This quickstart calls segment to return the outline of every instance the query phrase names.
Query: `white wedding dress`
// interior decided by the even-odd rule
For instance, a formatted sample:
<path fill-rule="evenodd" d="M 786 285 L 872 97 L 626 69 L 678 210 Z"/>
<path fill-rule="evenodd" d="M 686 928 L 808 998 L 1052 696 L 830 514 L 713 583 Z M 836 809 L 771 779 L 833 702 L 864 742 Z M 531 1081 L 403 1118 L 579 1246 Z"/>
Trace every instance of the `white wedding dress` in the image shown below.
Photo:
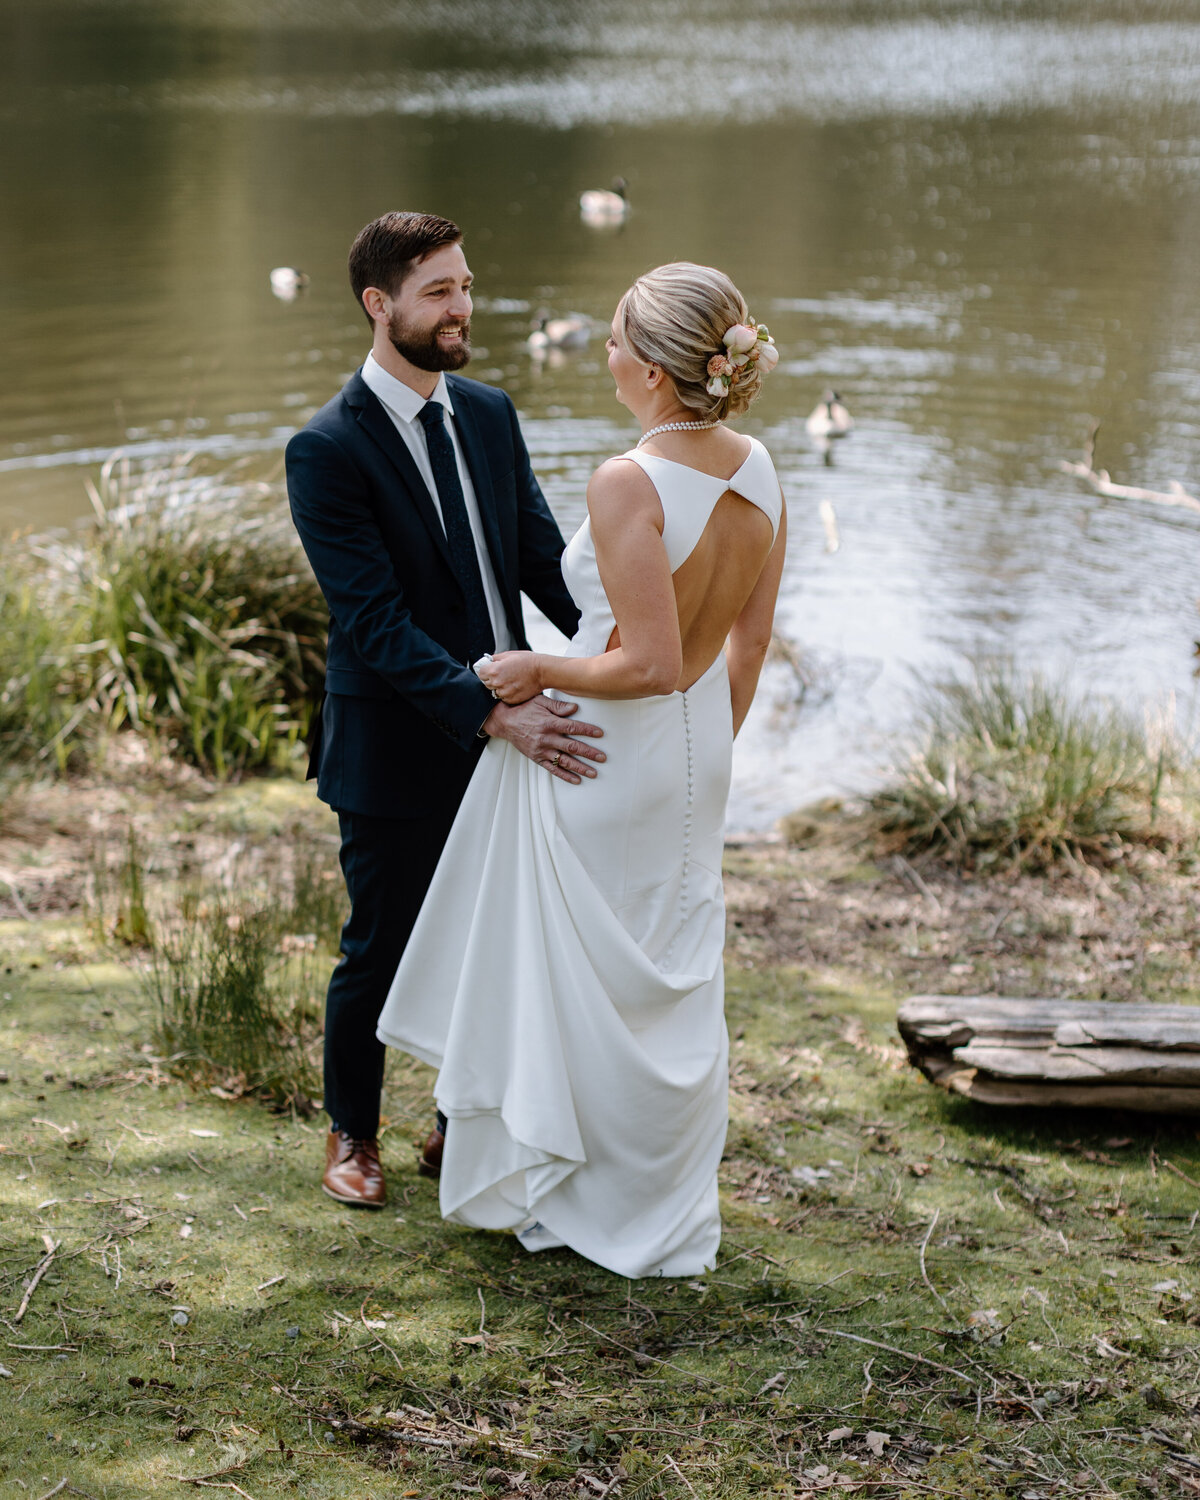
<path fill-rule="evenodd" d="M 720 1234 L 717 1176 L 727 1123 L 727 1038 L 723 1010 L 724 907 L 721 868 L 732 742 L 730 689 L 723 652 L 688 691 L 635 700 L 579 699 L 578 717 L 602 726 L 607 759 L 596 778 L 575 786 L 551 776 L 505 741 L 491 740 L 474 773 L 379 1021 L 379 1038 L 439 1068 L 434 1095 L 449 1121 L 440 1181 L 442 1215 L 461 1224 L 516 1231 L 528 1250 L 564 1245 L 624 1277 L 695 1275 L 714 1265 Z M 626 455 L 648 474 L 663 504 L 665 546 L 673 572 L 690 556 L 721 496 L 731 489 L 764 510 L 778 530 L 781 491 L 767 450 L 753 439 L 750 454 L 729 481 L 636 450 Z M 568 656 L 602 655 L 615 624 L 599 573 L 587 520 L 564 550 L 563 574 L 582 616 Z"/>

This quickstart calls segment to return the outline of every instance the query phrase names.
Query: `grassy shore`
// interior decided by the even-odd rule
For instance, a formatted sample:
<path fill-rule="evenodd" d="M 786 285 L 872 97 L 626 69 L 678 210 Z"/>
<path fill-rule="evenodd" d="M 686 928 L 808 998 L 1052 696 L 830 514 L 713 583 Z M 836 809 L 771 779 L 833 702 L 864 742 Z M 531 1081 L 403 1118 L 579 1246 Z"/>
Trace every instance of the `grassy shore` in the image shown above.
<path fill-rule="evenodd" d="M 610 1496 L 862 1493 L 886 1497 L 1172 1495 L 1200 1492 L 1200 1344 L 1195 1337 L 1200 1148 L 1194 1124 L 1061 1113 L 1002 1115 L 937 1093 L 906 1066 L 894 1036 L 895 1003 L 912 990 L 1196 998 L 1196 894 L 1189 878 L 1148 850 L 1139 867 L 970 881 L 943 871 L 867 861 L 842 846 L 749 845 L 730 851 L 728 982 L 733 1065 L 732 1125 L 721 1180 L 725 1237 L 716 1271 L 693 1281 L 623 1282 L 560 1250 L 530 1258 L 508 1237 L 445 1226 L 410 1149 L 428 1119 L 428 1070 L 396 1058 L 389 1073 L 383 1146 L 393 1198 L 383 1214 L 353 1214 L 316 1192 L 323 1123 L 178 1076 L 165 1050 L 142 949 L 113 939 L 127 826 L 147 852 L 149 894 L 197 864 L 219 886 L 218 852 L 240 844 L 241 869 L 277 866 L 301 836 L 334 868 L 335 838 L 309 790 L 279 779 L 220 789 L 198 777 L 165 787 L 134 771 L 122 781 L 36 789 L 10 810 L 0 837 L 0 1070 L 0 1497 L 79 1493 L 109 1500 L 214 1486 L 248 1497 Z"/>
<path fill-rule="evenodd" d="M 8 539 L 0 569 L 0 794 L 31 774 L 101 765 L 113 732 L 128 727 L 176 759 L 225 779 L 253 768 L 283 768 L 296 758 L 322 678 L 327 613 L 290 521 L 280 484 L 250 483 L 235 464 L 213 475 L 183 461 L 140 473 L 115 454 L 88 488 L 95 514 L 91 521 L 66 533 Z"/>

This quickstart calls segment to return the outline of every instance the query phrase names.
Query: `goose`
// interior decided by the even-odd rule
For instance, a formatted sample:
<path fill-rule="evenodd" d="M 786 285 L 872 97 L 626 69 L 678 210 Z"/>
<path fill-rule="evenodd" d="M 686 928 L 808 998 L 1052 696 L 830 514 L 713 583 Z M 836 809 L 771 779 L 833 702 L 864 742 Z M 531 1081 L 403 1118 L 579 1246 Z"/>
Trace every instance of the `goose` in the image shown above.
<path fill-rule="evenodd" d="M 553 318 L 543 310 L 537 315 L 534 328 L 526 342 L 531 355 L 542 356 L 554 349 L 577 349 L 585 347 L 589 340 L 591 331 L 589 321 L 581 315 L 572 314 L 565 317 Z"/>
<path fill-rule="evenodd" d="M 838 393 L 828 388 L 815 408 L 806 419 L 805 425 L 810 437 L 819 442 L 826 442 L 844 437 L 854 428 L 854 421 Z"/>
<path fill-rule="evenodd" d="M 623 177 L 615 177 L 611 190 L 591 189 L 584 191 L 580 197 L 580 213 L 583 223 L 593 227 L 606 227 L 622 223 L 628 214 L 627 183 Z"/>
<path fill-rule="evenodd" d="M 282 266 L 272 269 L 269 274 L 270 283 L 273 294 L 280 300 L 293 301 L 310 284 L 308 275 L 293 267 Z"/>

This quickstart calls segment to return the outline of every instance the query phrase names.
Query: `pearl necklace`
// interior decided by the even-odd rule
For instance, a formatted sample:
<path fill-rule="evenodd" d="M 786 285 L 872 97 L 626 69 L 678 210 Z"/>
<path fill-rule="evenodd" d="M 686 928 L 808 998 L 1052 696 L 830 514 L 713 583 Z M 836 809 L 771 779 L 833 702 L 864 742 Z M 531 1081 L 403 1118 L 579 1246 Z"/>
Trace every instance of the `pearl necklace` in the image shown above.
<path fill-rule="evenodd" d="M 696 421 L 686 421 L 682 422 L 670 422 L 658 425 L 645 432 L 635 446 L 639 450 L 648 440 L 659 433 L 669 431 L 696 430 L 708 430 L 721 425 L 719 421 L 702 422 Z"/>

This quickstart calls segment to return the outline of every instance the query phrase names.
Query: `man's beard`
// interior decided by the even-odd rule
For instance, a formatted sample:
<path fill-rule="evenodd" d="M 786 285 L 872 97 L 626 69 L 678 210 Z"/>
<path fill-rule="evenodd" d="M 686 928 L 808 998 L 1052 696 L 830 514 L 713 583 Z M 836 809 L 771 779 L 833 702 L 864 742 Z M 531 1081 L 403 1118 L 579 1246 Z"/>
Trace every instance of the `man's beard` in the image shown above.
<path fill-rule="evenodd" d="M 429 372 L 453 371 L 463 368 L 472 356 L 469 341 L 470 324 L 443 323 L 432 329 L 419 328 L 402 320 L 398 312 L 394 312 L 389 320 L 388 329 L 390 341 L 398 353 L 416 368 Z M 451 328 L 461 329 L 461 340 L 445 347 L 439 343 L 438 334 Z"/>

